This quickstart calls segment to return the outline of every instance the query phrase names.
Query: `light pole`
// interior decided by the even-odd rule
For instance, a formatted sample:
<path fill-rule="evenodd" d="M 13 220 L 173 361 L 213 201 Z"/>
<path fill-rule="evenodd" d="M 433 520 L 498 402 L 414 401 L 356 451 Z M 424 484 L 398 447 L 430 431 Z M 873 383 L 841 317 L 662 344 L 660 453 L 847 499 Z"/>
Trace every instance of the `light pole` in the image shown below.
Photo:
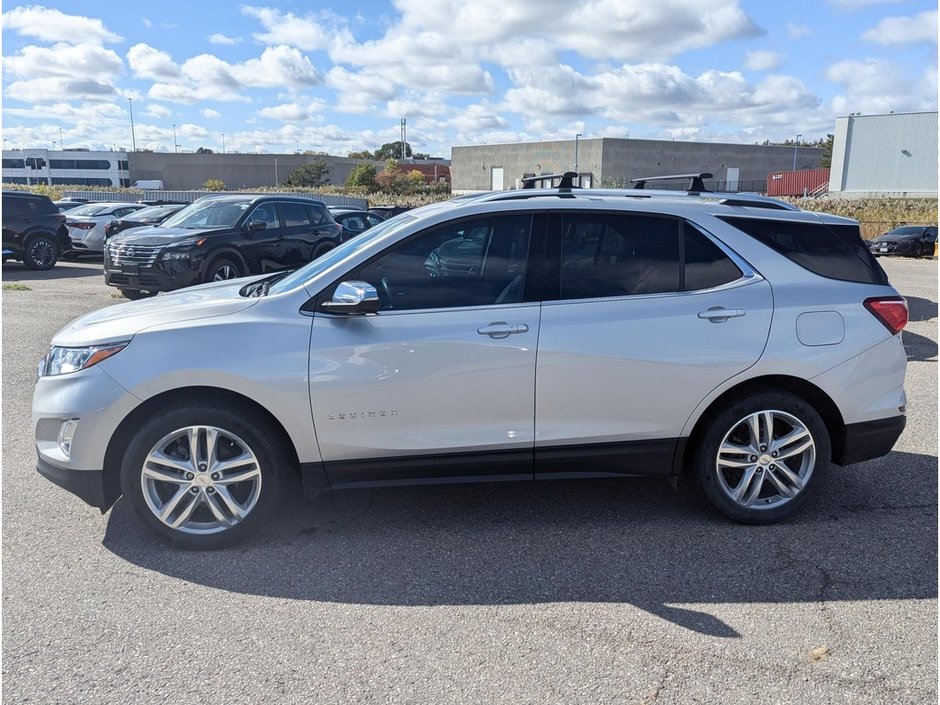
<path fill-rule="evenodd" d="M 128 98 L 129 111 L 131 131 L 132 133 L 132 150 L 136 153 L 136 143 L 134 123 L 133 117 L 132 104 L 132 99 Z"/>
<path fill-rule="evenodd" d="M 174 153 L 178 153 L 178 147 L 176 133 L 176 127 L 175 123 L 173 124 L 172 125 L 173 131 L 174 149 Z"/>
<path fill-rule="evenodd" d="M 225 133 L 222 133 L 222 153 L 225 154 Z"/>
<path fill-rule="evenodd" d="M 797 133 L 796 140 L 794 145 L 793 164 L 793 171 L 796 171 L 797 161 L 797 152 L 800 139 L 802 135 Z"/>
<path fill-rule="evenodd" d="M 576 134 L 575 146 L 574 169 L 575 173 L 578 173 L 579 153 L 579 140 L 582 135 L 580 132 Z"/>
<path fill-rule="evenodd" d="M 274 184 L 276 188 L 278 185 L 278 160 L 276 157 L 274 160 Z"/>
<path fill-rule="evenodd" d="M 62 129 L 63 128 L 59 127 L 59 136 L 60 134 L 59 146 L 60 150 L 64 150 L 63 133 Z"/>

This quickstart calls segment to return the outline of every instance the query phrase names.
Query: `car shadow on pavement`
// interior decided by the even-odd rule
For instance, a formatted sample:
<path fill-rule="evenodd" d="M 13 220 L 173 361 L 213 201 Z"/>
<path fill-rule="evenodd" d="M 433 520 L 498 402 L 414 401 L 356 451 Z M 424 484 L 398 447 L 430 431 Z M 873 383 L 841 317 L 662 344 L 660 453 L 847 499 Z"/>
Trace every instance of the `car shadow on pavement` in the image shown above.
<path fill-rule="evenodd" d="M 902 334 L 902 340 L 907 356 L 908 361 L 935 361 L 938 354 L 938 346 L 937 342 L 928 337 L 916 334 L 906 330 Z"/>
<path fill-rule="evenodd" d="M 80 267 L 68 262 L 59 261 L 52 269 L 44 271 L 36 271 L 28 269 L 20 263 L 16 262 L 7 263 L 2 266 L 2 278 L 4 282 L 43 281 L 69 278 L 98 277 L 104 280 L 103 269 L 99 267 Z M 94 260 L 82 260 L 93 264 Z"/>
<path fill-rule="evenodd" d="M 571 602 L 629 603 L 692 631 L 718 637 L 737 637 L 740 633 L 706 610 L 715 603 L 746 603 L 933 598 L 937 593 L 937 457 L 896 451 L 879 460 L 832 470 L 820 479 L 819 493 L 788 523 L 768 527 L 737 525 L 717 516 L 688 491 L 675 491 L 662 479 L 591 480 L 354 490 L 325 493 L 311 503 L 292 496 L 284 504 L 278 519 L 247 544 L 220 552 L 186 552 L 168 546 L 145 530 L 123 499 L 112 509 L 103 545 L 116 555 L 143 568 L 183 580 L 233 592 L 292 599 L 380 605 L 490 605 Z"/>
<path fill-rule="evenodd" d="M 908 304 L 909 312 L 909 320 L 913 322 L 924 321 L 930 320 L 938 317 L 938 302 L 923 298 L 910 296 L 905 298 Z"/>

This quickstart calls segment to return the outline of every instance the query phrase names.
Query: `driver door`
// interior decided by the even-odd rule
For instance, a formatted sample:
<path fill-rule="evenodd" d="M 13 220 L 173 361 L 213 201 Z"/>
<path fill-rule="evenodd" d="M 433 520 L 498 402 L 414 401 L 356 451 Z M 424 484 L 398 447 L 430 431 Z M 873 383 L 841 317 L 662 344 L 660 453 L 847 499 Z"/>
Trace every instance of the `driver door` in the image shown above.
<path fill-rule="evenodd" d="M 318 311 L 314 316 L 309 372 L 312 411 L 322 458 L 333 487 L 359 483 L 495 476 L 510 479 L 532 479 L 536 345 L 539 331 L 540 303 L 525 289 L 533 215 L 491 215 L 433 227 L 414 235 L 342 277 L 343 281 L 361 280 L 374 285 L 380 294 L 380 311 L 375 315 L 338 315 Z M 326 301 L 332 296 L 333 285 L 324 292 Z"/>
<path fill-rule="evenodd" d="M 266 228 L 246 233 L 242 246 L 242 251 L 251 273 L 262 273 L 275 270 L 282 269 L 284 245 L 281 236 L 281 225 L 279 220 L 277 205 L 273 202 L 265 202 L 257 205 L 244 221 L 246 227 L 253 221 L 265 222 Z"/>

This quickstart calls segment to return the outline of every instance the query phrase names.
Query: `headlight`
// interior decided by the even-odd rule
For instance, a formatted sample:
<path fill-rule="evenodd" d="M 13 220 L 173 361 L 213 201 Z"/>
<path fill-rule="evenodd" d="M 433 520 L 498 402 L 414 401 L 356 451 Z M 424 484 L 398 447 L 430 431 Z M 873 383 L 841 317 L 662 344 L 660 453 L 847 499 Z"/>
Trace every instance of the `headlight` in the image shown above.
<path fill-rule="evenodd" d="M 190 259 L 190 252 L 178 252 L 170 251 L 162 254 L 160 259 L 163 261 L 188 260 Z"/>
<path fill-rule="evenodd" d="M 125 348 L 129 341 L 101 346 L 92 346 L 76 348 L 68 347 L 53 347 L 48 354 L 40 363 L 38 371 L 39 377 L 51 376 L 65 374 L 86 369 L 119 352 Z"/>

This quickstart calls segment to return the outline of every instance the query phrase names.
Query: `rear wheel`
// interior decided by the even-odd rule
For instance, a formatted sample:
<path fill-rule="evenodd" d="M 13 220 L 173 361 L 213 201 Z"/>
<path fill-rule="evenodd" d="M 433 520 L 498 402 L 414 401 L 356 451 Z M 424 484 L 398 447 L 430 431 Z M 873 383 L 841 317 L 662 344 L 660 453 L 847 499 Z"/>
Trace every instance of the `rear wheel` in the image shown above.
<path fill-rule="evenodd" d="M 51 269 L 57 262 L 59 255 L 59 247 L 56 241 L 48 235 L 41 234 L 36 235 L 29 239 L 25 248 L 23 258 L 24 265 L 29 269 L 43 271 Z"/>
<path fill-rule="evenodd" d="M 819 475 L 824 472 L 830 460 L 831 448 L 828 431 L 818 412 L 802 398 L 786 391 L 769 391 L 749 394 L 734 401 L 709 420 L 695 449 L 693 471 L 696 483 L 713 506 L 730 518 L 743 523 L 766 524 L 775 522 L 795 512 L 811 495 L 816 488 Z"/>
<path fill-rule="evenodd" d="M 232 409 L 213 404 L 200 404 L 166 410 L 147 421 L 138 431 L 127 448 L 121 468 L 122 490 L 143 522 L 162 538 L 183 548 L 196 549 L 214 549 L 232 545 L 247 538 L 264 524 L 277 501 L 280 475 L 288 464 L 284 451 L 270 441 L 276 436 L 265 419 L 244 409 Z"/>
<path fill-rule="evenodd" d="M 217 257 L 211 261 L 208 267 L 207 266 L 204 282 L 223 281 L 240 277 L 242 274 L 239 266 L 235 261 L 228 257 Z"/>
<path fill-rule="evenodd" d="M 331 242 L 325 242 L 316 246 L 314 249 L 311 257 L 311 261 L 317 259 L 323 255 L 330 251 L 336 247 L 335 243 Z"/>

